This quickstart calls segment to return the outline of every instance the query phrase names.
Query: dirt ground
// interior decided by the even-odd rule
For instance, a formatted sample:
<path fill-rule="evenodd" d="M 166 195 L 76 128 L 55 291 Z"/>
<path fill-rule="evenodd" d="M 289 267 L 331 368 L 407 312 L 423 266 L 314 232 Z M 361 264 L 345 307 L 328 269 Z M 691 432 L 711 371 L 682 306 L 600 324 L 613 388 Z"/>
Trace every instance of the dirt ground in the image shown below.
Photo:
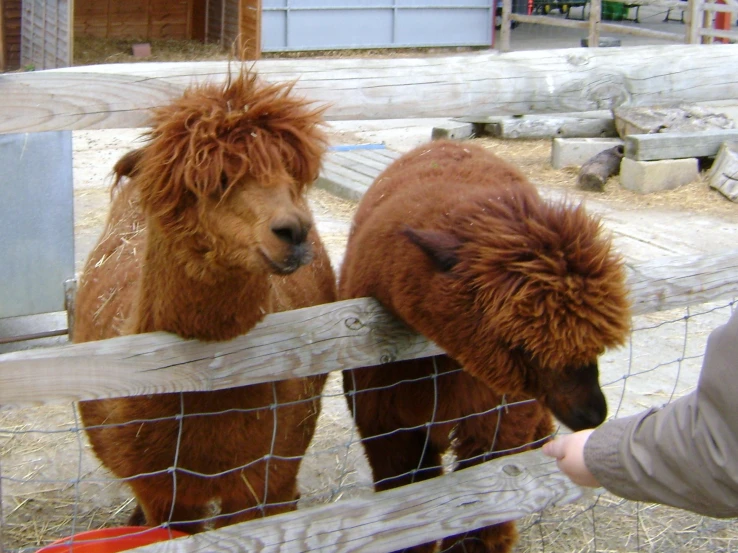
<path fill-rule="evenodd" d="M 0 445 L 3 481 L 2 545 L 6 551 L 31 551 L 50 540 L 91 528 L 124 524 L 132 508 L 130 493 L 101 468 L 88 447 L 73 405 L 54 405 L 41 408 L 0 413 Z M 735 244 L 738 237 L 738 206 L 707 187 L 704 179 L 671 192 L 640 196 L 621 189 L 613 177 L 602 194 L 579 192 L 574 186 L 576 170 L 553 170 L 550 166 L 550 141 L 480 140 L 486 146 L 515 163 L 548 194 L 583 200 L 599 212 L 616 233 L 616 242 L 635 260 L 661 255 L 720 250 Z M 520 521 L 521 538 L 516 552 L 637 551 L 690 552 L 738 550 L 738 531 L 734 521 L 719 521 L 658 506 L 626 502 L 605 493 L 593 495 L 575 505 L 549 509 Z M 707 334 L 730 315 L 728 302 L 636 318 L 631 345 L 606 355 L 601 362 L 602 380 L 613 416 L 621 416 L 666 402 L 694 388 Z M 372 493 L 370 473 L 342 394 L 339 375 L 332 375 L 324 393 L 323 408 L 316 436 L 300 472 L 301 507 Z M 74 156 L 76 264 L 78 271 L 99 234 L 107 213 L 109 170 L 120 155 L 137 144 L 138 130 L 119 129 L 110 131 L 78 131 L 74 133 Z M 314 188 L 309 197 L 319 229 L 335 267 L 339 267 L 356 204 Z M 335 126 L 333 143 L 359 143 L 383 138 L 381 122 L 373 127 Z M 420 132 L 393 121 L 393 141 L 388 146 L 406 149 L 430 136 L 427 128 Z M 105 61 L 126 61 L 119 46 Z M 185 59 L 192 59 L 192 52 L 184 52 Z M 689 223 L 700 231 L 691 233 Z M 648 220 L 660 223 L 649 228 Z M 675 241 L 672 234 L 685 235 Z"/>

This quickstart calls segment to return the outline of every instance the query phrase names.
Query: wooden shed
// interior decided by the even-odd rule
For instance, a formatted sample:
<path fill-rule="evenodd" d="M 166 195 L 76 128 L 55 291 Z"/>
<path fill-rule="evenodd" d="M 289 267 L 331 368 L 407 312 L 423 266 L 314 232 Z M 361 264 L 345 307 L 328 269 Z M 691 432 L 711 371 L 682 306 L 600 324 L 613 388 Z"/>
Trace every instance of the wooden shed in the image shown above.
<path fill-rule="evenodd" d="M 261 0 L 0 0 L 0 71 L 14 70 L 26 64 L 40 70 L 71 65 L 73 57 L 73 35 L 117 39 L 124 38 L 144 41 L 158 38 L 189 39 L 220 44 L 242 59 L 259 59 L 261 52 Z"/>
<path fill-rule="evenodd" d="M 0 0 L 0 70 L 14 70 L 20 68 L 21 46 L 21 0 Z"/>
<path fill-rule="evenodd" d="M 75 0 L 74 13 L 74 32 L 79 35 L 107 38 L 133 38 L 142 40 L 163 38 L 178 39 L 191 39 L 207 42 L 216 42 L 228 48 L 234 47 L 234 53 L 245 59 L 256 59 L 260 53 L 261 0 Z"/>

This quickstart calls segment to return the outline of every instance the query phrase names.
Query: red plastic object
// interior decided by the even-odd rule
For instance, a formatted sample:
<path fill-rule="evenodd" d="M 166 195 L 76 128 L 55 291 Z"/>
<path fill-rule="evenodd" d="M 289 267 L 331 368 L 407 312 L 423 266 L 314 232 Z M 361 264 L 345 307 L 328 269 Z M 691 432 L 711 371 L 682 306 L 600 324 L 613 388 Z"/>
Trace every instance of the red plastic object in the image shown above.
<path fill-rule="evenodd" d="M 168 540 L 172 538 L 187 536 L 187 534 L 173 530 L 161 528 L 137 527 L 117 527 L 83 532 L 76 535 L 58 540 L 40 549 L 37 553 L 118 553 L 142 546 Z"/>
<path fill-rule="evenodd" d="M 725 30 L 729 31 L 731 28 L 731 23 L 733 15 L 731 12 L 717 12 L 715 15 L 714 28 L 718 30 Z M 729 43 L 729 40 L 725 38 L 715 38 L 715 42 L 724 43 Z M 717 3 L 720 4 L 726 4 L 725 0 L 718 0 Z"/>

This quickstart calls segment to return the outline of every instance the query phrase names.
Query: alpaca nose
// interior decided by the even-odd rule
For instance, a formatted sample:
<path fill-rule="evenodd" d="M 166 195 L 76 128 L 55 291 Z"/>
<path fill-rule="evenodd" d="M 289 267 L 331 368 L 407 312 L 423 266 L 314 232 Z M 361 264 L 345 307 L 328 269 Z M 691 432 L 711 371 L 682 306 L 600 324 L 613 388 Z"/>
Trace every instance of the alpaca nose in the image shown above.
<path fill-rule="evenodd" d="M 304 243 L 311 228 L 311 223 L 295 219 L 290 220 L 282 220 L 273 223 L 271 227 L 272 232 L 281 240 L 286 243 L 292 245 L 299 245 Z"/>

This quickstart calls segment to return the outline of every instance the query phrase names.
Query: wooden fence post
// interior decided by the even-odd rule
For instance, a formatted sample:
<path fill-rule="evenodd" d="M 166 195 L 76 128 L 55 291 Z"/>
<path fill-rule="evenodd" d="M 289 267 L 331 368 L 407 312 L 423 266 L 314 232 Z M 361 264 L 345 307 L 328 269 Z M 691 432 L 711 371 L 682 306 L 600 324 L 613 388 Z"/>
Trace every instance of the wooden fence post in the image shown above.
<path fill-rule="evenodd" d="M 602 6 L 601 0 L 591 0 L 590 3 L 589 26 L 588 39 L 588 45 L 590 48 L 595 47 L 599 47 Z"/>
<path fill-rule="evenodd" d="M 502 52 L 506 52 L 510 51 L 511 23 L 510 16 L 512 9 L 512 0 L 502 0 L 502 15 L 500 33 L 500 43 L 498 49 Z M 496 14 L 494 14 L 495 19 L 496 21 Z"/>
<path fill-rule="evenodd" d="M 686 34 L 686 42 L 689 44 L 699 44 L 700 40 L 700 31 L 702 19 L 701 18 L 701 4 L 702 0 L 688 0 L 688 8 L 690 16 L 688 26 L 688 30 Z"/>

